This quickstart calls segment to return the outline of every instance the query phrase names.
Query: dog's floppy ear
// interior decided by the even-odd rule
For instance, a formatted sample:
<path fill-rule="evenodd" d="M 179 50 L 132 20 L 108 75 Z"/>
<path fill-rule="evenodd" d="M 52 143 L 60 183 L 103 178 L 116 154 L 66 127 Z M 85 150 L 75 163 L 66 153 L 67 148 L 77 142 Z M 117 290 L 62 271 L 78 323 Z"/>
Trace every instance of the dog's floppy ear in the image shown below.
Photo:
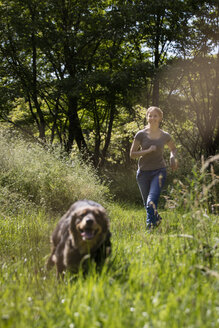
<path fill-rule="evenodd" d="M 76 220 L 81 218 L 78 216 L 78 214 L 77 210 L 75 210 L 71 213 L 70 224 L 70 229 L 72 232 L 76 231 Z"/>

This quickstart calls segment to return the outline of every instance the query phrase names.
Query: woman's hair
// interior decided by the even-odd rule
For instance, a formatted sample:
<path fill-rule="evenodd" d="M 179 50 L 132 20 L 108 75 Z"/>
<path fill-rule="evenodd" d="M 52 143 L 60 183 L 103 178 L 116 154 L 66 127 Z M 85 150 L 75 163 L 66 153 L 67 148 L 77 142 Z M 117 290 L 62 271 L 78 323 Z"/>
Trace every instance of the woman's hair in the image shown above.
<path fill-rule="evenodd" d="M 154 110 L 157 111 L 157 112 L 161 118 L 162 121 L 163 117 L 163 112 L 160 108 L 155 106 L 152 106 L 148 108 L 146 112 L 146 118 L 150 112 Z"/>

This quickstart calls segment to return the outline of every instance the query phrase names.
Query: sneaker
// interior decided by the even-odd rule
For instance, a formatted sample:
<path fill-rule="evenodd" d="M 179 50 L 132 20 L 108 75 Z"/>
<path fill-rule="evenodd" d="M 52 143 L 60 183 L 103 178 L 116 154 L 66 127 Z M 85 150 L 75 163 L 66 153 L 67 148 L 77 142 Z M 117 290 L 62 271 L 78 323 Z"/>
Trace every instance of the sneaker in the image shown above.
<path fill-rule="evenodd" d="M 156 227 L 157 227 L 161 224 L 162 218 L 157 212 L 156 218 L 157 216 Z"/>

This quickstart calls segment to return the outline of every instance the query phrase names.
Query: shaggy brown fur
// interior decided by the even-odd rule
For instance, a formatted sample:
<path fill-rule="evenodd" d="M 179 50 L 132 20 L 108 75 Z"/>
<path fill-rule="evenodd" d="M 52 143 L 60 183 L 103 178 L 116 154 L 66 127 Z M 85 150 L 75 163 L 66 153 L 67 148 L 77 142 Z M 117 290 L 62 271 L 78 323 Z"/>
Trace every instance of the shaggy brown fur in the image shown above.
<path fill-rule="evenodd" d="M 88 257 L 94 259 L 94 260 L 98 266 L 102 264 L 107 256 L 111 253 L 111 247 L 109 225 L 109 219 L 104 208 L 99 204 L 90 200 L 81 200 L 74 203 L 63 217 L 59 221 L 51 237 L 52 249 L 51 254 L 47 263 L 47 268 L 49 269 L 54 265 L 56 265 L 57 273 L 58 278 L 67 269 L 74 273 L 78 272 L 79 268 Z"/>

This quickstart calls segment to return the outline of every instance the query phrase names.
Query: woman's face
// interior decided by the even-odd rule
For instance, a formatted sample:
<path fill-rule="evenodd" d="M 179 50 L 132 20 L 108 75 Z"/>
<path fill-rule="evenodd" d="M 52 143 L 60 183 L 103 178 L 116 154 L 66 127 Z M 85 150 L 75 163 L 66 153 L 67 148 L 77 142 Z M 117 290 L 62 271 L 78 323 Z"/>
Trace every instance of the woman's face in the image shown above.
<path fill-rule="evenodd" d="M 157 110 L 154 110 L 150 111 L 147 115 L 147 120 L 149 124 L 153 124 L 154 126 L 154 124 L 159 125 L 162 119 L 162 117 L 161 117 L 159 112 Z"/>

